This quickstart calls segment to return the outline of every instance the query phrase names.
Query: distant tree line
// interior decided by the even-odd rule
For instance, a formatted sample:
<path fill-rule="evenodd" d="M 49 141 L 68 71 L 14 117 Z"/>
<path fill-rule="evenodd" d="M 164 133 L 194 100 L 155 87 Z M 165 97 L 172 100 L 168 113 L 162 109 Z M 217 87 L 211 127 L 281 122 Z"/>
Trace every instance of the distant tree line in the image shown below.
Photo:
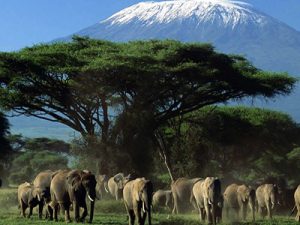
<path fill-rule="evenodd" d="M 80 165 L 94 170 L 98 173 L 110 173 L 122 171 L 144 175 L 165 177 L 164 172 L 172 180 L 179 176 L 191 176 L 195 174 L 207 174 L 209 170 L 222 175 L 229 174 L 236 177 L 243 176 L 249 179 L 264 175 L 259 172 L 265 165 L 275 174 L 284 174 L 274 165 L 282 160 L 295 160 L 298 156 L 298 125 L 284 114 L 257 109 L 221 107 L 216 104 L 248 97 L 274 98 L 279 95 L 290 94 L 297 80 L 284 73 L 274 73 L 266 72 L 254 67 L 251 63 L 241 56 L 218 53 L 210 44 L 186 43 L 169 40 L 136 41 L 125 43 L 119 43 L 75 37 L 72 42 L 47 44 L 38 45 L 10 53 L 0 53 L 0 105 L 2 109 L 11 111 L 18 115 L 26 115 L 64 124 L 81 133 L 81 138 L 74 140 L 72 144 L 72 152 L 76 155 Z M 242 165 L 248 167 L 236 174 L 232 171 Z M 227 166 L 231 161 L 233 166 Z M 240 158 L 241 165 L 237 163 Z"/>

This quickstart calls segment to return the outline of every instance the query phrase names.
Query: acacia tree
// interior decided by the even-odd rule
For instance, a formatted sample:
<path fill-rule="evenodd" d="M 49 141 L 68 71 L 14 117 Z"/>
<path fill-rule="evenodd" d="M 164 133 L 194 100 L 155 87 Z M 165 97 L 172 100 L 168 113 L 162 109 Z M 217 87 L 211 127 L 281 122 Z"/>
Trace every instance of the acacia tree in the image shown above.
<path fill-rule="evenodd" d="M 288 94 L 292 89 L 296 80 L 284 74 L 277 74 L 264 72 L 252 66 L 245 58 L 238 56 L 231 56 L 215 52 L 211 45 L 205 44 L 192 44 L 173 41 L 140 41 L 125 43 L 116 43 L 76 37 L 72 43 L 59 43 L 42 45 L 26 48 L 16 53 L 0 53 L 0 103 L 2 107 L 20 114 L 24 114 L 55 122 L 62 123 L 78 131 L 87 140 L 91 137 L 99 137 L 105 147 L 110 141 L 117 142 L 121 140 L 124 144 L 126 138 L 140 142 L 150 136 L 159 146 L 159 152 L 165 163 L 172 178 L 172 170 L 167 157 L 168 151 L 159 129 L 161 125 L 168 123 L 171 119 L 208 105 L 248 96 L 256 96 L 273 97 L 279 94 Z M 126 126 L 119 126 L 119 132 L 112 132 L 112 126 L 121 124 Z M 117 117 L 116 123 L 111 123 L 111 116 Z M 142 152 L 134 150 L 133 154 Z M 131 129 L 125 129 L 130 125 Z"/>
<path fill-rule="evenodd" d="M 0 179 L 2 178 L 3 180 L 3 176 L 5 172 L 5 170 L 7 166 L 7 161 L 12 149 L 11 148 L 10 144 L 7 138 L 7 136 L 9 133 L 9 125 L 8 121 L 4 115 L 4 114 L 0 112 Z"/>

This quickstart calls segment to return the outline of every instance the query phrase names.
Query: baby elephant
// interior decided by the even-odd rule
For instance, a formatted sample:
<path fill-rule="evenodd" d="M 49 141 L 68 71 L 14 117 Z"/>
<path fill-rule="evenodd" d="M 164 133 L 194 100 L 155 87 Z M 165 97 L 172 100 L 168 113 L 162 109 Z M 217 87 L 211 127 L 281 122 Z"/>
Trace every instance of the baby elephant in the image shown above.
<path fill-rule="evenodd" d="M 25 210 L 29 207 L 30 210 L 28 216 L 29 219 L 32 214 L 33 208 L 39 204 L 40 202 L 40 197 L 37 191 L 30 183 L 26 182 L 18 186 L 18 200 L 19 206 L 21 210 L 21 213 L 23 217 L 26 217 L 25 212 Z"/>
<path fill-rule="evenodd" d="M 165 207 L 170 210 L 172 209 L 173 205 L 173 198 L 171 190 L 164 190 L 160 189 L 156 191 L 153 196 L 153 207 L 161 206 Z"/>

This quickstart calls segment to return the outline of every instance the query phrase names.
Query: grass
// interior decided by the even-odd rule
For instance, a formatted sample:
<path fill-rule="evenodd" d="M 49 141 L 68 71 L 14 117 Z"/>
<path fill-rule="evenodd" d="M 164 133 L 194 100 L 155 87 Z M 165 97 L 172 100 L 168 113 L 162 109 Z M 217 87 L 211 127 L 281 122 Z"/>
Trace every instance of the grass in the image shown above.
<path fill-rule="evenodd" d="M 0 189 L 0 225 L 37 225 L 41 224 L 54 225 L 65 225 L 62 214 L 60 217 L 60 221 L 56 222 L 38 219 L 36 210 L 34 210 L 34 215 L 29 219 L 21 217 L 19 209 L 17 207 L 17 192 L 16 188 L 8 188 L 6 189 Z M 121 201 L 107 200 L 97 201 L 95 208 L 95 214 L 93 224 L 112 225 L 128 225 L 127 217 L 125 211 L 124 205 Z M 197 214 L 179 215 L 169 215 L 165 212 L 163 213 L 153 213 L 152 225 L 200 225 Z M 254 222 L 233 223 L 224 221 L 221 225 L 294 225 L 298 224 L 293 218 L 283 217 L 277 217 L 271 221 L 267 220 L 258 220 Z M 75 223 L 69 223 L 72 224 L 77 224 Z M 73 216 L 71 212 L 71 217 Z"/>

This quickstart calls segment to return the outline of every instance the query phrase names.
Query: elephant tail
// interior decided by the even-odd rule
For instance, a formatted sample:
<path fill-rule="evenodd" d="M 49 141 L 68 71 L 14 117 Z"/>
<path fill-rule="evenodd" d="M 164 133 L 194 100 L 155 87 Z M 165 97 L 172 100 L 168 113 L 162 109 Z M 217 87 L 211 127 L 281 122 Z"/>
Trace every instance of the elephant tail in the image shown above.
<path fill-rule="evenodd" d="M 290 218 L 292 216 L 295 211 L 296 207 L 296 206 L 295 204 L 289 216 Z"/>

